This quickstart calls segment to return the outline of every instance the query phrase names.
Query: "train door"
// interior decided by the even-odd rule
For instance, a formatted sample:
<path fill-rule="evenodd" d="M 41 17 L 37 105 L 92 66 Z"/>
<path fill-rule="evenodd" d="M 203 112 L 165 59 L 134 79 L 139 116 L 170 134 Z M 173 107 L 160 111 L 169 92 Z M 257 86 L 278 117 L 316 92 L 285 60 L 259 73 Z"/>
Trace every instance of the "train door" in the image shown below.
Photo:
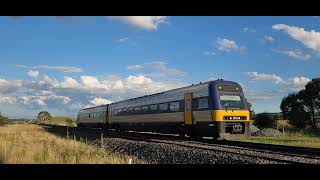
<path fill-rule="evenodd" d="M 193 120 L 192 105 L 192 93 L 186 93 L 184 96 L 185 105 L 184 114 L 184 121 L 185 125 L 189 125 L 193 124 Z"/>

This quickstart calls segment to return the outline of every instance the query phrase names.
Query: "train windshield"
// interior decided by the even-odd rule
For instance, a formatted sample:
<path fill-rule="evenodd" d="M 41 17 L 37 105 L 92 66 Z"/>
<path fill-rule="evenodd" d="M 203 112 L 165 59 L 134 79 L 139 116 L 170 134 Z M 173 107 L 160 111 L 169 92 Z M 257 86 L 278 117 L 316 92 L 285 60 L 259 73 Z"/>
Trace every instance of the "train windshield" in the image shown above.
<path fill-rule="evenodd" d="M 221 105 L 223 109 L 245 109 L 245 105 L 242 99 L 239 95 L 220 94 Z"/>

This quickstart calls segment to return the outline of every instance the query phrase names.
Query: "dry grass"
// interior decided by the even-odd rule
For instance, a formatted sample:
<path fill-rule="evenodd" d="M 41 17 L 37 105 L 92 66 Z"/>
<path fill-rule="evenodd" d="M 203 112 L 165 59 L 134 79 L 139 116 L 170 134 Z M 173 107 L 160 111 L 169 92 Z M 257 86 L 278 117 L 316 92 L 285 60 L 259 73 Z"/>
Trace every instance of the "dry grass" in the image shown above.
<path fill-rule="evenodd" d="M 129 161 L 119 156 L 113 155 L 100 148 L 77 141 L 60 138 L 44 131 L 42 128 L 36 125 L 28 124 L 16 124 L 12 125 L 7 125 L 0 128 L 0 164 L 76 164 L 125 164 Z"/>

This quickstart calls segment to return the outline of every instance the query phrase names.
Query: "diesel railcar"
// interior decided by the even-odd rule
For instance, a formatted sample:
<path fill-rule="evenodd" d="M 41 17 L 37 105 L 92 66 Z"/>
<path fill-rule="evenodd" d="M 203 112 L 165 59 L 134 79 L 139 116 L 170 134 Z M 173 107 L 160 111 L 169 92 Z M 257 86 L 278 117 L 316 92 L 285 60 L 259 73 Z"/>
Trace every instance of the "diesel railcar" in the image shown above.
<path fill-rule="evenodd" d="M 180 134 L 182 136 L 193 136 L 210 137 L 228 139 L 235 137 L 245 137 L 250 136 L 249 129 L 250 115 L 244 94 L 240 85 L 235 82 L 220 79 L 207 82 L 171 90 L 159 93 L 135 98 L 96 107 L 82 109 L 78 112 L 77 123 L 78 127 L 99 127 L 126 131 L 130 130 L 135 131 L 139 131 Z"/>

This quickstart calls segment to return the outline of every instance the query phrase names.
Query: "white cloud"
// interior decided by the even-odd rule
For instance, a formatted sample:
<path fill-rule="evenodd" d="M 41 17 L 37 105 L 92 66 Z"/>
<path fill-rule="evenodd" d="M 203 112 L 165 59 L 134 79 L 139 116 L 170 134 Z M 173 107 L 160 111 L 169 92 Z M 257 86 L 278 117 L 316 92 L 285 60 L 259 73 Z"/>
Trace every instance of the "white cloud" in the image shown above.
<path fill-rule="evenodd" d="M 34 78 L 38 76 L 39 75 L 39 71 L 37 71 L 29 70 L 27 74 L 31 77 L 35 77 Z"/>
<path fill-rule="evenodd" d="M 150 75 L 144 74 L 131 74 L 127 76 L 106 75 L 97 77 L 88 75 L 84 75 L 77 77 L 72 77 L 66 76 L 62 79 L 57 79 L 53 76 L 44 75 L 40 80 L 10 80 L 0 79 L 0 97 L 4 94 L 10 94 L 10 97 L 17 99 L 15 101 L 4 98 L 0 101 L 8 103 L 14 103 L 17 107 L 21 108 L 21 111 L 17 112 L 17 116 L 24 117 L 25 111 L 32 112 L 43 110 L 47 110 L 53 112 L 60 113 L 64 115 L 75 115 L 80 108 L 88 107 L 88 105 L 93 106 L 100 104 L 105 104 L 108 100 L 113 102 L 160 92 L 188 85 L 177 80 L 167 80 L 171 77 L 183 74 L 183 72 L 173 68 L 168 67 L 167 63 L 160 61 L 156 61 L 154 62 L 146 63 L 142 64 L 143 68 L 151 68 Z M 158 79 L 153 77 L 160 77 L 160 73 L 165 80 Z"/>
<path fill-rule="evenodd" d="M 82 69 L 78 67 L 68 66 L 54 66 L 44 65 L 41 65 L 37 66 L 37 68 L 42 69 L 54 70 L 61 71 L 67 73 L 75 73 L 82 72 Z"/>
<path fill-rule="evenodd" d="M 123 38 L 122 38 L 118 40 L 119 43 L 123 43 L 129 40 L 129 38 L 127 37 Z"/>
<path fill-rule="evenodd" d="M 152 83 L 152 80 L 150 78 L 146 77 L 143 75 L 136 76 L 132 75 L 131 75 L 127 78 L 127 82 L 130 84 L 145 84 Z"/>
<path fill-rule="evenodd" d="M 15 97 L 0 97 L 0 104 L 15 104 L 17 100 Z"/>
<path fill-rule="evenodd" d="M 144 66 L 140 65 L 131 65 L 126 68 L 129 70 L 138 70 L 144 68 Z"/>
<path fill-rule="evenodd" d="M 235 41 L 224 38 L 219 38 L 221 37 L 217 38 L 216 43 L 218 50 L 227 52 L 234 51 L 238 51 L 240 49 L 236 42 Z"/>
<path fill-rule="evenodd" d="M 275 83 L 276 84 L 285 83 L 285 81 L 280 77 L 274 74 L 268 74 L 260 73 L 260 74 L 257 72 L 246 72 L 245 74 L 257 81 L 271 81 Z"/>
<path fill-rule="evenodd" d="M 294 50 L 275 50 L 275 52 L 276 52 L 288 55 L 290 57 L 303 61 L 305 61 L 311 58 L 311 55 L 309 54 L 304 54 L 298 49 Z"/>
<path fill-rule="evenodd" d="M 67 73 L 76 73 L 83 72 L 81 68 L 72 66 L 54 66 L 44 65 L 40 65 L 32 67 L 31 67 L 24 65 L 17 65 L 15 66 L 21 68 L 36 69 L 53 70 L 59 71 Z"/>
<path fill-rule="evenodd" d="M 255 33 L 257 31 L 255 29 L 247 27 L 245 27 L 241 30 L 243 30 L 243 32 L 250 32 Z"/>
<path fill-rule="evenodd" d="M 64 81 L 60 83 L 60 86 L 63 88 L 78 88 L 80 85 L 76 80 L 70 77 L 64 77 Z"/>
<path fill-rule="evenodd" d="M 264 35 L 264 40 L 268 42 L 273 43 L 275 40 L 272 36 Z"/>
<path fill-rule="evenodd" d="M 101 98 L 95 98 L 91 100 L 90 99 L 90 103 L 96 106 L 98 106 L 112 103 L 112 101 L 107 99 Z"/>
<path fill-rule="evenodd" d="M 292 88 L 294 91 L 298 91 L 304 88 L 306 84 L 310 81 L 312 80 L 306 77 L 300 76 L 302 77 L 297 77 L 289 78 L 289 82 L 292 87 Z"/>
<path fill-rule="evenodd" d="M 166 22 L 167 16 L 110 16 L 107 18 L 115 20 L 119 20 L 126 24 L 128 24 L 142 29 L 149 30 L 155 30 L 158 28 L 159 24 L 164 23 Z"/>
<path fill-rule="evenodd" d="M 307 31 L 303 28 L 295 26 L 291 26 L 284 24 L 277 24 L 272 26 L 272 28 L 276 30 L 281 30 L 288 34 L 289 36 L 305 45 L 305 46 L 318 52 L 320 52 L 320 32 L 317 32 L 313 30 L 309 31 Z"/>
<path fill-rule="evenodd" d="M 270 100 L 274 97 L 273 96 L 271 93 L 261 92 L 256 92 L 248 91 L 246 92 L 245 93 L 245 97 L 250 101 L 263 101 Z"/>
<path fill-rule="evenodd" d="M 148 75 L 155 77 L 181 77 L 185 75 L 185 72 L 179 70 L 174 68 L 170 68 L 168 67 L 166 62 L 160 61 L 152 61 L 154 62 L 146 63 L 143 65 L 146 67 L 151 67 L 155 69 L 157 71 Z"/>
<path fill-rule="evenodd" d="M 202 53 L 207 56 L 213 56 L 217 54 L 214 52 L 206 51 Z"/>
<path fill-rule="evenodd" d="M 4 79 L 0 79 L 0 94 L 7 94 L 15 92 L 17 89 L 18 88 L 21 86 L 21 81 L 9 81 Z"/>

